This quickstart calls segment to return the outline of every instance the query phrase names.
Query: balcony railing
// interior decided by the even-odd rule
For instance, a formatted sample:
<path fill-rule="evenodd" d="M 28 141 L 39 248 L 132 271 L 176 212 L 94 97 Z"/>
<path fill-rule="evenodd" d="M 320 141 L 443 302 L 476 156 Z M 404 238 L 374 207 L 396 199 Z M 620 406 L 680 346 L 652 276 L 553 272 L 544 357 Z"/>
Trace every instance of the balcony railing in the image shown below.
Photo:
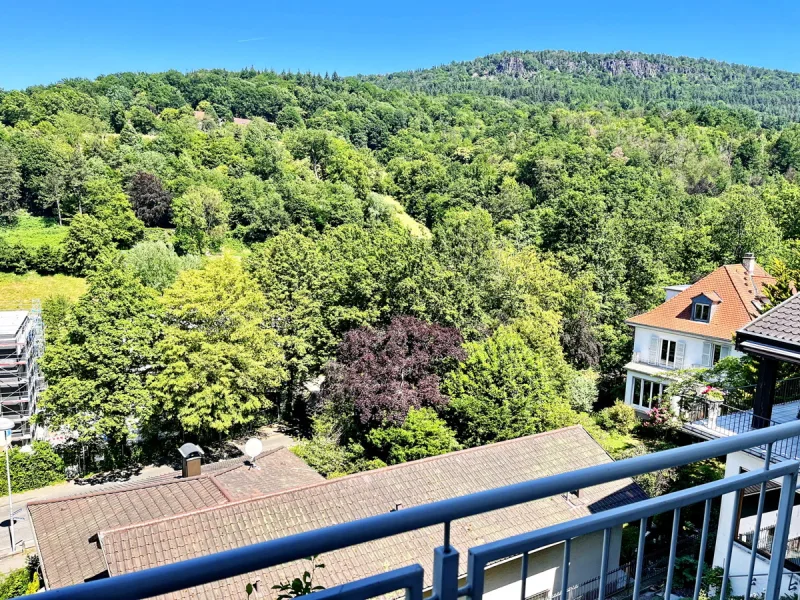
<path fill-rule="evenodd" d="M 766 558 L 771 558 L 772 549 L 775 533 L 775 526 L 769 526 L 761 529 L 757 537 L 754 531 L 747 532 L 739 535 L 736 541 L 752 550 L 754 543 L 758 553 Z M 789 570 L 795 572 L 800 572 L 800 537 L 795 537 L 787 540 L 786 554 L 783 556 L 785 561 L 784 566 Z"/>
<path fill-rule="evenodd" d="M 681 397 L 678 403 L 678 413 L 685 431 L 707 439 L 740 435 L 753 430 L 773 427 L 781 425 L 778 421 L 756 415 L 750 410 L 744 410 L 734 406 L 698 397 Z M 792 459 L 800 459 L 800 437 L 782 439 L 772 447 L 772 454 L 775 458 Z M 761 457 L 765 457 L 767 449 L 766 444 L 745 449 L 748 453 Z"/>
<path fill-rule="evenodd" d="M 202 585 L 427 527 L 442 526 L 443 545 L 431 550 L 434 557 L 432 596 L 437 600 L 482 599 L 484 592 L 484 577 L 487 566 L 498 561 L 523 556 L 552 545 L 563 544 L 563 560 L 558 589 L 568 589 L 572 539 L 602 531 L 597 600 L 606 600 L 612 530 L 624 524 L 640 522 L 637 553 L 632 600 L 639 600 L 645 573 L 645 542 L 648 522 L 654 515 L 671 512 L 673 527 L 668 551 L 664 545 L 668 565 L 662 597 L 669 598 L 673 590 L 681 510 L 693 504 L 703 504 L 704 514 L 693 599 L 698 599 L 708 554 L 712 501 L 724 495 L 733 494 L 735 507 L 747 487 L 761 485 L 761 499 L 754 529 L 759 531 L 767 481 L 779 480 L 781 488 L 771 554 L 785 556 L 800 461 L 791 460 L 773 464 L 770 460 L 773 443 L 800 435 L 800 422 L 792 422 L 710 441 L 525 482 L 388 513 L 158 567 L 45 592 L 38 597 L 42 600 L 115 598 L 119 600 L 146 598 Z M 451 522 L 495 510 L 568 493 L 572 491 L 762 446 L 767 455 L 763 468 L 609 510 L 468 549 L 466 583 L 459 586 L 459 550 L 450 544 Z M 405 589 L 407 600 L 421 600 L 424 589 L 424 569 L 417 563 L 312 594 L 309 600 L 361 600 Z M 749 573 L 731 573 L 731 565 L 737 522 L 735 510 L 732 522 L 720 524 L 720 531 L 728 531 L 722 560 L 724 573 L 719 596 L 724 600 L 730 595 L 729 576 L 747 576 L 746 597 L 750 597 L 754 575 L 760 578 L 759 591 L 765 589 L 765 600 L 779 600 L 784 567 L 778 560 L 770 562 L 768 573 L 754 573 L 756 550 L 752 551 Z M 527 581 L 528 560 L 521 560 L 520 581 Z M 519 598 L 526 598 L 525 584 Z"/>

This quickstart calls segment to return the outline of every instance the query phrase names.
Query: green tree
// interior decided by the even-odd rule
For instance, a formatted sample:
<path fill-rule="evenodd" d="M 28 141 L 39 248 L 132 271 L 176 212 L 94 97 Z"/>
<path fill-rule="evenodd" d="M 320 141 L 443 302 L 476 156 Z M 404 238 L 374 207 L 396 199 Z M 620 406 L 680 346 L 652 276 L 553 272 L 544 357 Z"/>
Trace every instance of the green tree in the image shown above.
<path fill-rule="evenodd" d="M 72 218 L 63 247 L 62 259 L 65 267 L 68 271 L 77 275 L 84 275 L 93 267 L 93 263 L 103 250 L 111 246 L 112 242 L 112 235 L 107 226 L 91 215 L 79 214 Z"/>
<path fill-rule="evenodd" d="M 219 250 L 228 228 L 228 218 L 230 211 L 230 207 L 218 190 L 205 186 L 199 186 L 191 188 L 173 202 L 173 220 L 176 226 L 175 241 L 177 248 L 183 252 L 199 254 L 208 249 Z"/>
<path fill-rule="evenodd" d="M 378 428 L 371 430 L 367 437 L 368 442 L 377 449 L 377 454 L 388 464 L 396 464 L 451 452 L 460 449 L 454 433 L 432 408 L 412 409 L 408 413 L 405 421 L 400 427 Z"/>
<path fill-rule="evenodd" d="M 800 125 L 795 124 L 782 131 L 772 148 L 772 156 L 773 164 L 780 172 L 785 173 L 800 170 Z"/>
<path fill-rule="evenodd" d="M 146 286 L 162 292 L 174 283 L 179 273 L 185 269 L 198 268 L 202 267 L 202 260 L 197 255 L 188 255 L 180 256 L 163 241 L 142 241 L 124 254 L 124 260 L 126 265 L 131 271 Z"/>
<path fill-rule="evenodd" d="M 269 327 L 264 299 L 255 282 L 244 271 L 240 261 L 226 254 L 221 258 L 209 261 L 204 269 L 184 271 L 163 296 L 166 323 L 163 336 L 156 349 L 159 362 L 158 372 L 151 378 L 150 387 L 167 415 L 178 423 L 183 430 L 207 436 L 213 432 L 229 433 L 235 426 L 250 422 L 258 413 L 271 407 L 270 397 L 286 378 L 284 359 L 276 332 Z"/>
<path fill-rule="evenodd" d="M 21 195 L 22 178 L 18 159 L 14 155 L 9 147 L 5 144 L 0 143 L 0 223 L 12 220 L 14 213 L 19 206 L 19 202 Z"/>
<path fill-rule="evenodd" d="M 96 267 L 88 276 L 88 289 L 73 308 L 57 338 L 47 345 L 42 362 L 43 372 L 50 386 L 43 392 L 39 406 L 41 417 L 52 431 L 62 427 L 78 433 L 81 441 L 106 441 L 122 445 L 128 438 L 147 425 L 153 411 L 152 397 L 145 384 L 145 378 L 155 359 L 154 346 L 160 331 L 160 307 L 153 294 L 125 270 L 120 256 L 109 252 L 102 255 L 96 260 Z"/>
<path fill-rule="evenodd" d="M 466 343 L 467 358 L 443 382 L 442 389 L 450 398 L 446 413 L 448 423 L 456 432 L 458 441 L 469 447 L 477 446 L 558 428 L 571 424 L 575 419 L 567 394 L 569 371 L 558 344 L 557 317 L 543 313 L 537 319 L 531 318 L 501 327 L 485 341 Z"/>

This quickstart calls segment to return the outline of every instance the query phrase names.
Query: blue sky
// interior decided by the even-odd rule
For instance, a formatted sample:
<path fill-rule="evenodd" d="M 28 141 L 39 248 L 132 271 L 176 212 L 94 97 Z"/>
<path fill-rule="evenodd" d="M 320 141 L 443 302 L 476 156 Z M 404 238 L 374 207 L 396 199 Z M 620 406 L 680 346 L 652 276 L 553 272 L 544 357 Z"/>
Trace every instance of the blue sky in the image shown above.
<path fill-rule="evenodd" d="M 205 0 L 120 2 L 92 0 L 4 1 L 0 14 L 0 88 L 12 89 L 57 81 L 66 77 L 90 77 L 118 71 L 147 71 L 253 67 L 347 74 L 380 73 L 431 66 L 513 49 L 563 49 L 599 52 L 629 50 L 708 58 L 800 72 L 800 37 L 796 33 L 800 2 L 731 0 L 655 2 L 651 1 L 490 1 L 486 0 L 381 2 L 334 0 L 209 2 Z"/>

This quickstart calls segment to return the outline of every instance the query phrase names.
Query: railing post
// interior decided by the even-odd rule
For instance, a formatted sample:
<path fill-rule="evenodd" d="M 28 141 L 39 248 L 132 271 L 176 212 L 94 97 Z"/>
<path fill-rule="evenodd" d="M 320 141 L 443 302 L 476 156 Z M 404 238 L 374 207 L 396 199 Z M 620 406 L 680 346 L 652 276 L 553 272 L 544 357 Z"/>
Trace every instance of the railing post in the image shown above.
<path fill-rule="evenodd" d="M 434 551 L 433 590 L 433 594 L 439 600 L 457 600 L 458 596 L 458 584 L 459 552 L 451 546 L 439 546 Z"/>
<path fill-rule="evenodd" d="M 779 600 L 787 545 L 791 521 L 798 474 L 794 472 L 784 476 L 781 488 L 777 520 L 775 527 L 765 600 Z"/>

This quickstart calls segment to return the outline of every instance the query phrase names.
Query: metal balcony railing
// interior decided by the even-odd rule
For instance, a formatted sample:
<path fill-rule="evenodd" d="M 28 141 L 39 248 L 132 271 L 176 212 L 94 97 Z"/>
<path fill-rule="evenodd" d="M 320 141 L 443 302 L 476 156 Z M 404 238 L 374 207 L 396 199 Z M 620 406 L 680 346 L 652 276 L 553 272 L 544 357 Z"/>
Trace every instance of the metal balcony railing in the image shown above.
<path fill-rule="evenodd" d="M 681 397 L 678 406 L 679 417 L 682 422 L 682 427 L 685 431 L 707 439 L 740 435 L 753 430 L 775 427 L 781 424 L 777 421 L 752 414 L 752 410 L 747 410 L 698 397 Z M 800 459 L 800 436 L 782 439 L 772 447 L 772 455 L 777 458 L 790 459 Z M 759 457 L 764 457 L 766 453 L 766 444 L 746 449 L 747 452 Z"/>
<path fill-rule="evenodd" d="M 775 526 L 770 526 L 761 529 L 757 537 L 754 531 L 747 532 L 739 535 L 736 541 L 752 550 L 754 543 L 758 553 L 767 558 L 771 558 L 772 549 L 775 533 Z M 787 541 L 786 553 L 784 557 L 786 569 L 796 572 L 800 572 L 800 537 L 794 537 Z"/>
<path fill-rule="evenodd" d="M 549 546 L 564 543 L 559 589 L 568 589 L 572 539 L 596 532 L 603 532 L 597 600 L 607 599 L 611 530 L 626 523 L 640 522 L 637 553 L 632 600 L 639 600 L 645 573 L 645 542 L 648 520 L 656 514 L 673 512 L 672 534 L 667 555 L 667 573 L 662 597 L 669 598 L 672 592 L 678 546 L 681 509 L 702 502 L 704 513 L 693 599 L 698 600 L 708 551 L 712 500 L 733 493 L 735 507 L 747 487 L 761 485 L 761 495 L 754 530 L 760 530 L 768 480 L 778 480 L 781 487 L 771 554 L 785 556 L 800 461 L 771 462 L 772 444 L 800 435 L 800 422 L 793 422 L 665 451 L 400 510 L 145 570 L 45 592 L 39 599 L 95 600 L 99 598 L 138 599 L 170 593 L 302 559 L 428 527 L 442 526 L 443 544 L 432 550 L 434 558 L 432 596 L 435 600 L 482 599 L 484 592 L 484 573 L 487 566 L 501 560 L 523 556 Z M 560 495 L 576 490 L 762 446 L 767 449 L 763 468 L 609 510 L 468 549 L 466 583 L 459 586 L 459 550 L 450 544 L 451 522 L 495 510 Z M 424 588 L 424 569 L 417 563 L 312 594 L 308 600 L 361 600 L 405 589 L 407 600 L 422 600 Z M 758 590 L 765 589 L 765 600 L 779 600 L 784 571 L 782 561 L 771 561 L 767 573 L 754 573 L 757 549 L 752 550 L 749 573 L 731 573 L 732 556 L 738 521 L 737 511 L 733 511 L 733 518 L 718 529 L 728 532 L 722 560 L 724 572 L 719 597 L 725 600 L 730 594 L 729 576 L 747 577 L 746 599 L 750 597 L 754 578 L 759 579 Z M 521 560 L 520 581 L 527 581 L 528 560 Z M 521 586 L 520 600 L 527 597 L 525 585 Z"/>

